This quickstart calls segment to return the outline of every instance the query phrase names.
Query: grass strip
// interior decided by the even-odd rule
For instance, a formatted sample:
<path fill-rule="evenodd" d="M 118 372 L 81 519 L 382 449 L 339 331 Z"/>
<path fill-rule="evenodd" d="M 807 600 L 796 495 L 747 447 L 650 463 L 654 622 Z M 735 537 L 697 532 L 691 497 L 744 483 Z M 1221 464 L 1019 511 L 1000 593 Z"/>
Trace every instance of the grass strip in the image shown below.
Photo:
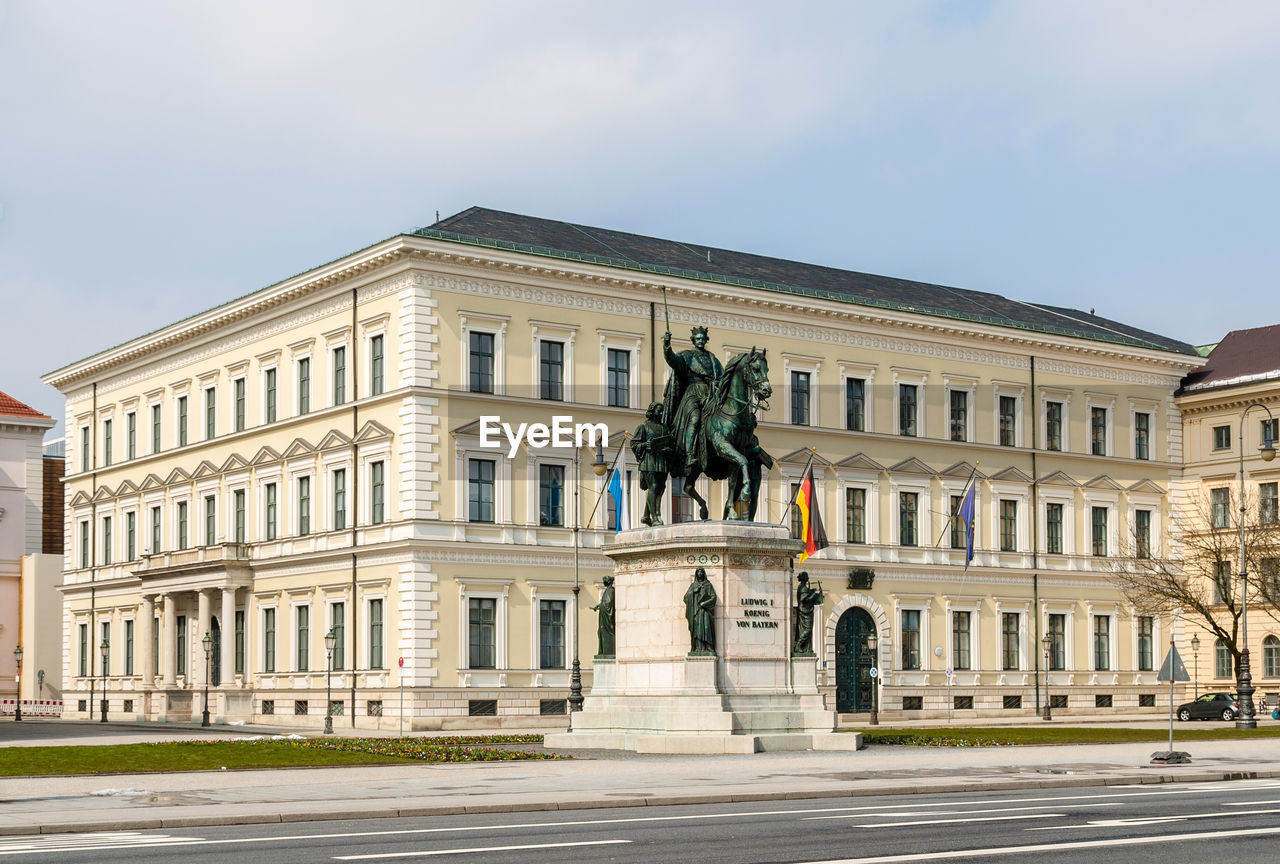
<path fill-rule="evenodd" d="M 907 728 L 888 728 L 861 730 L 865 743 L 877 745 L 952 747 L 1037 746 L 1120 743 L 1168 743 L 1168 729 L 1096 727 L 959 727 L 929 729 Z M 1175 726 L 1174 735 L 1175 746 L 1180 742 L 1194 741 L 1280 738 L 1280 726 L 1267 725 L 1251 730 L 1237 730 L 1232 727 L 1189 728 Z"/>

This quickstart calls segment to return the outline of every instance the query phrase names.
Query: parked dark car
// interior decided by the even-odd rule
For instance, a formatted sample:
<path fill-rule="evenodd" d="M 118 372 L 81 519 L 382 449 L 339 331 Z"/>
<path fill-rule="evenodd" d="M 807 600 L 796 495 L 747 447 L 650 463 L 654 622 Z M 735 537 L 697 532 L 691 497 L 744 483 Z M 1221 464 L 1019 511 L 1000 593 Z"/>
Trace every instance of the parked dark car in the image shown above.
<path fill-rule="evenodd" d="M 1207 693 L 1200 696 L 1194 701 L 1180 705 L 1177 710 L 1177 716 L 1179 720 L 1186 721 L 1193 719 L 1206 720 L 1211 719 L 1234 720 L 1239 710 L 1238 703 L 1235 694 L 1225 693 Z"/>

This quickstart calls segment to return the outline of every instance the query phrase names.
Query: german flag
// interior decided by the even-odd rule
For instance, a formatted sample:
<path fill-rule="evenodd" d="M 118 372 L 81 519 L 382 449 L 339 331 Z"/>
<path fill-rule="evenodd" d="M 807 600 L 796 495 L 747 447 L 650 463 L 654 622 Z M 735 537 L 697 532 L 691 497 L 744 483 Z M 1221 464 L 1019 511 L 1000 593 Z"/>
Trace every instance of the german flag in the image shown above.
<path fill-rule="evenodd" d="M 816 486 L 813 477 L 811 465 L 807 470 L 799 488 L 794 506 L 798 508 L 801 515 L 801 538 L 805 543 L 805 547 L 797 559 L 797 563 L 801 563 L 829 545 L 819 511 Z"/>

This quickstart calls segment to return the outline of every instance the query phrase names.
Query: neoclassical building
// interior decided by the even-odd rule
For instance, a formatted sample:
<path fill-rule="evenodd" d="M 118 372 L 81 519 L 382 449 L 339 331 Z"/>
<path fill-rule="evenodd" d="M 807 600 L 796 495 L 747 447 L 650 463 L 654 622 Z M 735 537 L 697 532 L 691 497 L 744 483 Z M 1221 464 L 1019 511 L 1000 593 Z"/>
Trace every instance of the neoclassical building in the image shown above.
<path fill-rule="evenodd" d="M 618 457 L 629 492 L 616 502 L 592 467 L 612 460 L 667 377 L 661 342 L 668 316 L 676 350 L 688 349 L 691 325 L 706 325 L 721 361 L 754 346 L 767 348 L 775 394 L 757 432 L 776 463 L 765 479 L 759 518 L 780 522 L 811 454 L 831 547 L 803 565 L 827 595 L 814 631 L 827 705 L 847 714 L 868 710 L 872 664 L 882 673 L 881 709 L 904 716 L 1032 713 L 1045 700 L 1066 711 L 1130 711 L 1164 704 L 1154 673 L 1175 623 L 1134 611 L 1112 582 L 1112 562 L 1135 536 L 1161 550 L 1183 457 L 1183 423 L 1173 396 L 1183 376 L 1204 362 L 1189 345 L 1071 309 L 477 208 L 395 237 L 54 371 L 44 379 L 66 394 L 67 500 L 63 625 L 68 716 L 95 711 L 104 687 L 110 717 L 189 719 L 202 711 L 206 686 L 214 719 L 321 723 L 329 691 L 336 724 L 423 728 L 482 722 L 521 726 L 564 711 L 575 645 L 589 686 L 598 593 L 621 506 L 636 525 L 644 504 L 630 452 Z M 494 424 L 555 424 L 607 424 L 607 445 L 535 431 L 514 447 Z M 949 519 L 971 478 L 977 489 L 976 554 L 966 568 L 963 535 Z M 663 504 L 668 523 L 696 517 L 690 499 L 678 495 Z M 702 483 L 714 516 L 723 509 L 722 490 Z"/>

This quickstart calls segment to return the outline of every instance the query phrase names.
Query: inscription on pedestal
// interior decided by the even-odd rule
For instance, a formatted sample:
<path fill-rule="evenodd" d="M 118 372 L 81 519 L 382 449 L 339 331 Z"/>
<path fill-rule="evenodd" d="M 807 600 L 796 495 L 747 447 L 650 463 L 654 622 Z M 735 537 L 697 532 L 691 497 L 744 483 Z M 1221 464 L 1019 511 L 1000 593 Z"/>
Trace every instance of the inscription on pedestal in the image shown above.
<path fill-rule="evenodd" d="M 772 619 L 774 601 L 769 598 L 742 598 L 743 618 L 736 621 L 738 628 L 776 629 L 779 625 L 778 621 Z"/>

